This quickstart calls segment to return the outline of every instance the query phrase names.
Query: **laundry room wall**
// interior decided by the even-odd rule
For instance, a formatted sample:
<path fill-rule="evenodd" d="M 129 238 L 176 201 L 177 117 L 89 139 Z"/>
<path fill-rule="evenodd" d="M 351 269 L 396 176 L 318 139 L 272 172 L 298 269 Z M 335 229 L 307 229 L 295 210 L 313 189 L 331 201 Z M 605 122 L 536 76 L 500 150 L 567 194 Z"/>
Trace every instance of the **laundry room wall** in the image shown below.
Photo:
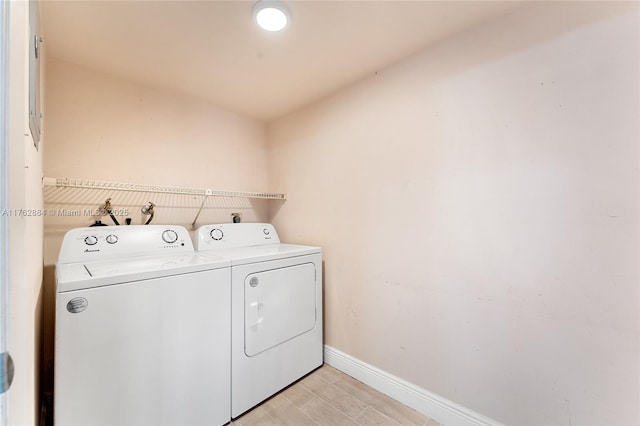
<path fill-rule="evenodd" d="M 9 248 L 8 265 L 8 348 L 15 363 L 15 374 L 13 383 L 7 393 L 7 425 L 35 425 L 38 418 L 38 390 L 40 351 L 41 295 L 43 251 L 43 221 L 38 212 L 42 210 L 41 178 L 42 174 L 42 148 L 45 142 L 45 131 L 40 139 L 40 150 L 36 150 L 29 126 L 29 68 L 30 28 L 29 13 L 30 7 L 38 7 L 36 2 L 12 2 L 8 8 L 10 35 L 8 46 L 9 53 L 8 78 L 9 135 L 8 158 L 8 209 L 1 213 L 9 218 L 8 238 Z"/>
<path fill-rule="evenodd" d="M 265 124 L 218 107 L 206 101 L 150 87 L 56 58 L 50 57 L 46 74 L 47 94 L 46 103 L 47 145 L 44 157 L 44 173 L 46 177 L 79 179 L 203 189 L 215 189 L 259 192 L 268 190 Z M 128 212 L 117 217 L 122 224 L 128 215 L 134 224 L 141 224 L 147 219 L 139 209 L 149 201 L 156 203 L 154 223 L 170 223 L 190 227 L 201 204 L 201 198 L 190 196 L 47 188 L 45 190 L 46 212 L 44 235 L 45 278 L 44 351 L 46 373 L 45 388 L 50 388 L 53 340 L 54 265 L 64 233 L 74 227 L 89 226 L 96 218 L 112 225 L 110 218 L 83 214 L 85 210 L 94 211 L 110 196 L 114 209 Z M 267 201 L 209 197 L 196 225 L 218 222 L 231 222 L 231 212 L 240 213 L 243 221 L 267 221 L 268 215 Z"/>
<path fill-rule="evenodd" d="M 45 157 L 45 174 L 51 177 L 138 183 L 165 186 L 253 191 L 265 191 L 267 186 L 266 145 L 263 123 L 223 109 L 205 101 L 158 89 L 148 88 L 142 85 L 51 57 L 51 63 L 46 76 L 49 87 L 48 103 L 54 111 L 48 114 L 51 139 Z M 163 204 L 153 198 L 162 198 L 156 194 L 142 196 L 143 204 L 147 198 L 159 204 L 155 219 L 190 224 L 194 215 L 185 211 L 181 216 L 175 209 L 185 206 L 178 200 L 165 200 Z M 237 208 L 246 210 L 247 218 L 264 218 L 265 206 L 238 203 Z M 105 194 L 111 197 L 114 209 L 131 200 L 126 194 L 113 192 Z M 135 223 L 143 221 L 138 210 L 130 213 Z M 72 208 L 76 198 L 82 197 L 81 193 L 74 199 L 64 201 Z M 231 217 L 226 213 L 219 220 L 228 221 Z M 83 218 L 86 225 L 91 219 Z"/>
<path fill-rule="evenodd" d="M 538 2 L 446 40 L 335 95 L 268 125 L 270 190 L 288 193 L 288 202 L 271 210 L 272 220 L 285 241 L 323 246 L 324 251 L 325 337 L 326 344 L 476 412 L 508 424 L 638 424 L 640 361 L 638 249 L 639 235 L 639 16 L 637 3 L 591 2 Z"/>

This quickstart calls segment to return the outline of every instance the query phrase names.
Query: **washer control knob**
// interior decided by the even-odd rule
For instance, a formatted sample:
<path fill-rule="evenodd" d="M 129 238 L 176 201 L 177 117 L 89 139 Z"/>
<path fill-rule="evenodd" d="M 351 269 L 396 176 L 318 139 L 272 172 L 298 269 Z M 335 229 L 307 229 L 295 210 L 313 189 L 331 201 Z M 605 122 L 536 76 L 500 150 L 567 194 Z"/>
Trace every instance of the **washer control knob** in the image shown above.
<path fill-rule="evenodd" d="M 175 231 L 171 230 L 165 230 L 162 234 L 162 238 L 164 242 L 171 244 L 176 242 L 178 239 L 178 235 Z"/>
<path fill-rule="evenodd" d="M 85 244 L 91 246 L 97 244 L 98 240 L 96 236 L 87 236 L 84 240 Z"/>
<path fill-rule="evenodd" d="M 223 237 L 223 232 L 222 230 L 218 228 L 215 228 L 211 230 L 210 233 L 212 239 L 218 241 L 222 239 Z"/>
<path fill-rule="evenodd" d="M 114 244 L 118 242 L 118 238 L 116 235 L 112 234 L 106 237 L 106 242 L 110 244 Z"/>
<path fill-rule="evenodd" d="M 264 228 L 263 231 L 264 234 L 268 236 L 270 234 L 270 230 L 268 228 Z"/>

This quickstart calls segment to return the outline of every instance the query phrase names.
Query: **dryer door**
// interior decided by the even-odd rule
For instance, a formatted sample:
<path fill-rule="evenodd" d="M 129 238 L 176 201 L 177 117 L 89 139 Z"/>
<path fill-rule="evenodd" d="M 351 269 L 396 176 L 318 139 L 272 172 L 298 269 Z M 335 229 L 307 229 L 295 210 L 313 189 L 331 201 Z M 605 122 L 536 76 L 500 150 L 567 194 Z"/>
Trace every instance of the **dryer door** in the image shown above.
<path fill-rule="evenodd" d="M 314 263 L 304 263 L 297 265 L 252 273 L 246 276 L 244 281 L 245 307 L 245 354 L 250 357 L 256 355 L 277 345 L 304 333 L 314 328 L 317 319 L 316 304 L 316 269 Z"/>

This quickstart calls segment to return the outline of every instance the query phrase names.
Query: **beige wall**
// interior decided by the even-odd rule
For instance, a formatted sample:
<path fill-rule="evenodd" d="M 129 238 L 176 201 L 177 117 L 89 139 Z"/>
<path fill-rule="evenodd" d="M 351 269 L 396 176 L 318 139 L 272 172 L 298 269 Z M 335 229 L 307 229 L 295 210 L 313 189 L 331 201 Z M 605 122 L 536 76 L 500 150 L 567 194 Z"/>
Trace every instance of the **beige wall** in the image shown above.
<path fill-rule="evenodd" d="M 325 343 L 495 420 L 511 424 L 639 424 L 639 377 L 638 177 L 639 57 L 638 4 L 541 2 L 462 34 L 393 67 L 380 71 L 364 82 L 268 125 L 270 190 L 289 193 L 288 202 L 272 210 L 273 222 L 284 240 L 321 245 L 325 252 Z"/>
<path fill-rule="evenodd" d="M 8 424 L 13 425 L 35 425 L 37 417 L 39 354 L 39 332 L 41 312 L 40 297 L 42 278 L 42 217 L 17 213 L 9 213 L 9 350 L 15 362 L 15 375 L 13 384 L 8 393 Z M 29 2 L 10 2 L 10 19 L 11 37 L 10 41 L 9 98 L 9 208 L 12 212 L 22 209 L 34 211 L 42 208 L 41 180 L 42 174 L 42 154 L 35 149 L 29 128 L 28 48 L 29 44 Z M 44 136 L 41 141 L 41 147 L 44 142 Z"/>
<path fill-rule="evenodd" d="M 110 75 L 52 58 L 46 74 L 49 89 L 47 105 L 53 110 L 47 114 L 51 139 L 45 160 L 45 173 L 53 176 L 138 182 L 161 185 L 186 186 L 206 186 L 226 189 L 253 190 L 257 191 L 266 190 L 266 148 L 263 124 L 200 100 L 168 92 L 146 88 Z"/>

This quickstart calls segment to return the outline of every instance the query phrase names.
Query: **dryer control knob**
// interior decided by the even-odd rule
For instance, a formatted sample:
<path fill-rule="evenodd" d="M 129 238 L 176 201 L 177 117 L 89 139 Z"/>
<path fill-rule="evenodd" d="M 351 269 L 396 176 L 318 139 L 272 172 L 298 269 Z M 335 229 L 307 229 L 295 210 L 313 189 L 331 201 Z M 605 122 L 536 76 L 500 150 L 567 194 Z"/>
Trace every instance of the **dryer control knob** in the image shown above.
<path fill-rule="evenodd" d="M 178 235 L 175 231 L 171 230 L 165 230 L 162 234 L 162 238 L 164 242 L 171 244 L 176 242 L 178 239 Z"/>
<path fill-rule="evenodd" d="M 106 242 L 110 244 L 114 244 L 118 242 L 118 237 L 115 235 L 111 234 L 106 237 Z"/>
<path fill-rule="evenodd" d="M 218 241 L 222 239 L 223 237 L 223 232 L 222 230 L 218 228 L 215 228 L 211 230 L 210 233 L 212 239 Z"/>
<path fill-rule="evenodd" d="M 84 240 L 85 244 L 91 246 L 97 244 L 98 240 L 97 237 L 93 236 L 87 236 Z"/>

